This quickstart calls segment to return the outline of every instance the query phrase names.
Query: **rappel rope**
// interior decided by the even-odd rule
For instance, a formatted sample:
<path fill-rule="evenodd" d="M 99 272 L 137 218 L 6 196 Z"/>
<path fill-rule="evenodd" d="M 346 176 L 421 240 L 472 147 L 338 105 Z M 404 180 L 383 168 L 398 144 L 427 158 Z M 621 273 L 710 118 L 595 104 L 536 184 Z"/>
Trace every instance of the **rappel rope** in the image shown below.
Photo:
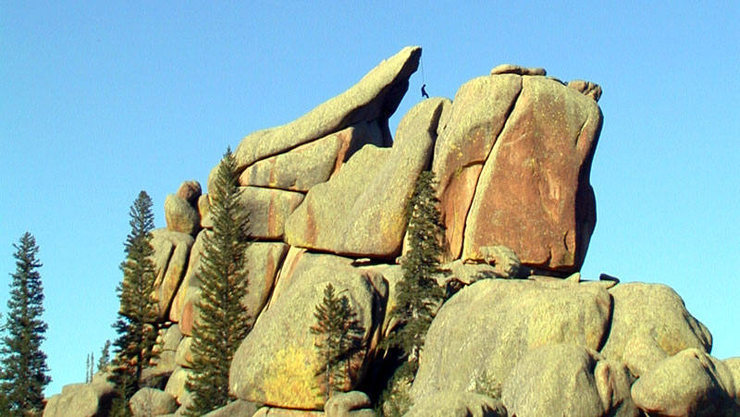
<path fill-rule="evenodd" d="M 422 99 L 426 98 L 430 98 L 429 97 L 425 89 L 426 85 L 425 74 L 423 60 L 423 58 L 420 58 L 420 64 L 422 76 L 422 85 L 421 89 Z"/>

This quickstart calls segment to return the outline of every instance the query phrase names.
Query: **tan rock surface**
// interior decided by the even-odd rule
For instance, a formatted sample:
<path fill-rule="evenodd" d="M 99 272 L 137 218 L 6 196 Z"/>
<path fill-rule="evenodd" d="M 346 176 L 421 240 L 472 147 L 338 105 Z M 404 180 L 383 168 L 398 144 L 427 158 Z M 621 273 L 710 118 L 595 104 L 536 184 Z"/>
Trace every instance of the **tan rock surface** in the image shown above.
<path fill-rule="evenodd" d="M 253 133 L 244 138 L 234 152 L 238 165 L 242 169 L 259 160 L 272 156 L 310 141 L 338 131 L 361 121 L 370 121 L 380 117 L 389 117 L 395 110 L 408 87 L 408 79 L 418 66 L 422 50 L 418 47 L 406 47 L 395 55 L 382 62 L 368 73 L 356 84 L 341 94 L 321 104 L 300 118 L 286 125 Z M 390 144 L 390 138 L 384 142 Z"/>
<path fill-rule="evenodd" d="M 733 417 L 740 414 L 740 406 L 735 401 L 735 386 L 731 372 L 722 362 L 710 356 L 702 350 L 691 348 L 682 351 L 671 357 L 664 359 L 638 379 L 632 387 L 631 393 L 635 403 L 641 409 L 650 415 L 657 415 L 665 417 Z"/>
<path fill-rule="evenodd" d="M 441 392 L 418 400 L 403 417 L 506 417 L 507 413 L 501 401 L 481 394 L 468 392 Z"/>
<path fill-rule="evenodd" d="M 188 401 L 189 393 L 186 389 L 185 385 L 191 371 L 187 368 L 177 367 L 170 377 L 166 385 L 164 392 L 175 398 L 178 404 L 184 404 Z"/>
<path fill-rule="evenodd" d="M 687 348 L 697 348 L 706 352 L 711 351 L 712 338 L 707 328 L 692 316 L 686 309 L 682 299 L 673 289 L 664 285 L 640 283 L 621 283 L 608 290 L 614 301 L 613 318 L 609 337 L 600 353 L 608 358 L 625 363 L 633 374 L 638 377 L 655 366 L 658 362 Z"/>
<path fill-rule="evenodd" d="M 240 198 L 249 213 L 250 224 L 249 229 L 250 235 L 254 238 L 276 240 L 282 239 L 287 219 L 304 199 L 304 195 L 296 192 L 258 187 L 247 186 L 240 188 Z"/>
<path fill-rule="evenodd" d="M 350 391 L 348 392 L 338 392 L 333 394 L 326 402 L 324 409 L 326 417 L 353 417 L 353 410 L 369 409 L 372 405 L 370 398 L 364 392 L 358 391 Z"/>
<path fill-rule="evenodd" d="M 292 245 L 344 255 L 389 258 L 397 256 L 400 252 L 406 224 L 404 211 L 412 192 L 417 177 L 428 165 L 436 135 L 436 128 L 445 100 L 441 99 L 429 99 L 417 104 L 400 122 L 395 142 L 391 149 L 366 146 L 357 152 L 329 182 L 316 185 L 308 193 L 304 202 L 290 217 L 286 225 L 286 242 Z"/>
<path fill-rule="evenodd" d="M 247 293 L 242 302 L 247 311 L 250 316 L 250 324 L 254 322 L 264 307 L 273 289 L 278 271 L 288 251 L 288 245 L 281 242 L 253 242 L 248 247 L 246 253 L 248 273 L 248 284 Z"/>
<path fill-rule="evenodd" d="M 551 344 L 569 343 L 595 350 L 600 348 L 607 334 L 611 315 L 611 298 L 605 288 L 561 281 L 543 282 L 523 280 L 484 279 L 464 288 L 444 304 L 430 327 L 420 359 L 420 365 L 412 390 L 412 398 L 420 398 L 435 392 L 450 391 L 465 391 L 483 379 L 492 391 L 498 391 L 511 371 L 530 349 Z"/>
<path fill-rule="evenodd" d="M 169 414 L 175 412 L 177 408 L 177 404 L 173 396 L 163 391 L 154 388 L 144 387 L 135 393 L 129 401 L 129 405 L 134 417 L 148 417 Z"/>
<path fill-rule="evenodd" d="M 177 232 L 188 234 L 195 234 L 200 228 L 200 217 L 198 211 L 186 200 L 175 194 L 171 194 L 166 197 L 164 206 L 167 229 Z"/>
<path fill-rule="evenodd" d="M 111 396 L 113 392 L 113 386 L 104 380 L 94 379 L 94 383 L 90 384 L 73 384 L 64 386 L 61 393 L 48 398 L 43 414 L 44 417 L 95 417 L 99 411 L 105 409 L 110 406 Z"/>
<path fill-rule="evenodd" d="M 733 376 L 733 380 L 735 385 L 735 397 L 740 399 L 740 357 L 729 358 L 724 360 L 723 362 L 727 367 Z"/>
<path fill-rule="evenodd" d="M 543 68 L 529 68 L 516 65 L 512 64 L 502 64 L 493 68 L 490 72 L 491 75 L 506 74 L 512 74 L 534 76 L 545 76 L 547 71 Z"/>
<path fill-rule="evenodd" d="M 592 371 L 596 365 L 596 352 L 590 351 L 583 347 L 569 344 L 558 344 L 539 347 L 528 352 L 517 364 L 503 385 L 502 398 L 508 412 L 519 417 L 558 416 L 600 417 L 606 413 L 596 386 Z"/>
<path fill-rule="evenodd" d="M 340 131 L 307 143 L 283 153 L 261 160 L 246 168 L 240 176 L 240 184 L 247 186 L 251 185 L 295 191 L 306 192 L 314 185 L 327 181 L 353 153 L 366 144 L 373 144 L 377 146 L 383 146 L 383 132 L 378 124 L 361 122 Z"/>
<path fill-rule="evenodd" d="M 251 332 L 238 349 L 231 364 L 230 375 L 230 390 L 240 399 L 263 404 L 287 408 L 316 409 L 324 405 L 323 378 L 315 372 L 319 365 L 313 335 L 307 330 L 315 324 L 314 307 L 321 302 L 326 284 L 331 282 L 339 293 L 347 295 L 365 332 L 366 346 L 372 346 L 372 340 L 377 338 L 382 317 L 377 317 L 383 301 L 373 285 L 363 272 L 352 267 L 350 259 L 327 255 L 319 255 L 304 253 L 293 270 L 294 277 L 291 282 L 259 317 Z M 362 377 L 366 369 L 366 351 L 362 350 L 353 360 L 345 389 L 352 389 Z"/>

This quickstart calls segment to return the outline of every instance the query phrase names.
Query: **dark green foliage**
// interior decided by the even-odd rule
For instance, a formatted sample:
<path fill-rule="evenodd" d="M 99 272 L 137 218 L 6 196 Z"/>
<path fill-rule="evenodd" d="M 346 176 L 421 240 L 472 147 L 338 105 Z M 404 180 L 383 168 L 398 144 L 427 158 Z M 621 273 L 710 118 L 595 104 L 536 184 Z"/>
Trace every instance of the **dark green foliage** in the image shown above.
<path fill-rule="evenodd" d="M 87 355 L 86 362 L 86 378 L 85 383 L 91 383 L 94 371 L 94 355 L 91 353 Z"/>
<path fill-rule="evenodd" d="M 4 329 L 7 334 L 3 337 L 0 349 L 2 369 L 0 388 L 2 394 L 0 400 L 6 403 L 6 409 L 0 409 L 3 416 L 40 416 L 44 406 L 43 390 L 51 380 L 45 354 L 41 349 L 41 344 L 45 339 L 44 335 L 48 326 L 42 319 L 44 298 L 41 277 L 38 271 L 42 264 L 37 258 L 39 249 L 33 236 L 27 231 L 20 239 L 18 244 L 14 244 L 16 264 L 16 271 L 12 275 L 12 281 L 10 285 L 10 297 L 7 304 L 8 308 L 7 322 Z"/>
<path fill-rule="evenodd" d="M 214 183 L 209 195 L 212 203 L 210 208 L 214 226 L 212 232 L 206 232 L 200 270 L 196 273 L 201 284 L 201 299 L 198 305 L 200 313 L 193 327 L 192 356 L 192 372 L 185 387 L 192 393 L 192 401 L 185 413 L 190 416 L 200 416 L 229 403 L 228 375 L 231 362 L 239 345 L 249 332 L 248 313 L 241 303 L 247 292 L 248 276 L 245 253 L 248 246 L 248 215 L 240 196 L 236 163 L 229 148 L 218 167 Z"/>
<path fill-rule="evenodd" d="M 412 404 L 409 392 L 410 388 L 415 376 L 414 370 L 411 362 L 403 362 L 395 371 L 384 390 L 381 394 L 376 409 L 377 414 L 384 417 L 401 417 L 409 410 Z"/>
<path fill-rule="evenodd" d="M 426 333 L 443 299 L 444 292 L 438 285 L 434 277 L 439 274 L 439 260 L 442 253 L 441 239 L 444 230 L 437 207 L 438 203 L 434 190 L 434 177 L 432 172 L 426 170 L 420 174 L 406 212 L 408 220 L 408 251 L 402 263 L 403 275 L 397 286 L 398 297 L 397 306 L 391 311 L 392 316 L 398 319 L 400 324 L 387 340 L 387 345 L 401 348 L 407 356 L 414 374 L 418 366 L 418 356 L 423 345 Z"/>
<path fill-rule="evenodd" d="M 106 340 L 105 344 L 101 350 L 101 355 L 98 361 L 97 366 L 97 371 L 101 372 L 107 370 L 110 362 L 110 350 L 111 344 L 110 340 Z"/>
<path fill-rule="evenodd" d="M 350 374 L 351 358 L 362 349 L 365 330 L 357 318 L 357 314 L 351 306 L 346 295 L 338 297 L 332 284 L 330 283 L 325 287 L 323 301 L 316 306 L 315 317 L 317 322 L 310 330 L 317 338 L 315 344 L 320 356 L 323 360 L 321 366 L 317 371 L 317 375 L 324 374 L 326 387 L 325 394 L 326 398 L 330 397 L 333 392 L 349 389 L 347 382 Z"/>
<path fill-rule="evenodd" d="M 122 416 L 131 415 L 126 403 L 139 387 L 143 370 L 156 355 L 152 349 L 155 345 L 157 333 L 156 325 L 158 306 L 154 298 L 155 268 L 152 258 L 154 250 L 151 244 L 151 232 L 154 227 L 151 199 L 145 191 L 141 191 L 130 210 L 130 222 L 131 230 L 124 245 L 127 259 L 122 263 L 123 279 L 117 290 L 120 298 L 120 308 L 117 320 L 113 326 L 119 336 L 113 343 L 115 355 L 113 363 L 113 373 L 110 379 L 116 386 L 117 397 L 114 401 L 113 416 Z"/>

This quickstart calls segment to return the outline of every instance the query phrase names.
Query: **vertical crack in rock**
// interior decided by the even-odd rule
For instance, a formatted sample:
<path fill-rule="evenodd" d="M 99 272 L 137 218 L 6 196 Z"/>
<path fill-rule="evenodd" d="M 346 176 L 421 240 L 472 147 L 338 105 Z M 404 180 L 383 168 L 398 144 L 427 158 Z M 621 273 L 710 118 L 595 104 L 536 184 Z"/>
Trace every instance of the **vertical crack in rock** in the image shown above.
<path fill-rule="evenodd" d="M 510 121 L 510 117 L 513 113 L 521 95 L 523 90 L 522 78 L 519 76 L 519 89 L 507 110 L 504 123 L 501 129 L 497 134 L 494 143 L 485 159 L 481 162 L 482 167 L 476 179 L 473 193 L 473 197 L 466 211 L 463 224 L 461 248 L 462 252 L 461 256 L 465 256 L 465 244 L 467 228 L 467 221 L 471 211 L 476 202 L 478 194 L 478 185 L 484 168 L 487 161 L 498 152 L 502 144 L 499 140 L 506 131 Z"/>

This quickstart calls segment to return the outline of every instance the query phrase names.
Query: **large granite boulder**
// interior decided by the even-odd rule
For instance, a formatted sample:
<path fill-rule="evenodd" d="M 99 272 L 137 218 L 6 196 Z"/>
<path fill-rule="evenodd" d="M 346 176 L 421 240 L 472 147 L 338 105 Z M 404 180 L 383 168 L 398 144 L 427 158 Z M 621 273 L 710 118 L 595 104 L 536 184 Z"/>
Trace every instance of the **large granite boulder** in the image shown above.
<path fill-rule="evenodd" d="M 485 383 L 488 393 L 498 393 L 510 372 L 529 350 L 544 345 L 567 343 L 595 350 L 601 347 L 609 329 L 612 307 L 611 298 L 603 285 L 596 283 L 576 283 L 559 280 L 518 280 L 484 279 L 464 288 L 443 305 L 430 327 L 420 359 L 420 365 L 411 392 L 413 398 L 420 398 L 441 391 L 473 391 L 478 384 Z"/>
<path fill-rule="evenodd" d="M 152 245 L 155 251 L 154 257 L 156 278 L 155 283 L 155 298 L 158 303 L 160 320 L 167 318 L 170 313 L 169 309 L 173 299 L 187 268 L 191 248 L 195 239 L 190 235 L 185 233 L 172 231 L 167 229 L 156 229 L 152 232 Z"/>
<path fill-rule="evenodd" d="M 601 352 L 605 357 L 625 363 L 633 374 L 639 377 L 662 360 L 688 348 L 697 348 L 707 353 L 711 352 L 712 337 L 707 328 L 688 312 L 681 297 L 670 287 L 658 284 L 635 283 L 620 284 L 608 290 L 614 301 L 613 319 L 608 339 Z"/>
<path fill-rule="evenodd" d="M 168 380 L 164 390 L 164 392 L 168 394 L 174 398 L 178 404 L 187 404 L 191 395 L 186 388 L 186 383 L 192 371 L 190 369 L 181 367 L 178 366 L 174 371 Z"/>
<path fill-rule="evenodd" d="M 723 361 L 723 362 L 727 367 L 730 371 L 733 377 L 735 384 L 735 390 L 736 388 L 735 397 L 740 400 L 740 357 L 732 357 L 734 358 L 729 358 Z"/>
<path fill-rule="evenodd" d="M 61 393 L 48 398 L 43 414 L 44 417 L 93 417 L 106 414 L 110 409 L 114 391 L 113 385 L 107 382 L 105 374 L 96 375 L 91 384 L 73 384 L 64 386 Z"/>
<path fill-rule="evenodd" d="M 736 401 L 735 383 L 731 372 L 726 365 L 699 349 L 691 348 L 682 351 L 671 357 L 665 359 L 657 364 L 638 379 L 632 387 L 632 396 L 638 407 L 650 415 L 657 415 L 665 417 L 734 417 L 740 415 L 740 406 Z"/>
<path fill-rule="evenodd" d="M 200 216 L 196 207 L 183 198 L 176 194 L 171 194 L 166 197 L 164 207 L 167 229 L 177 232 L 188 234 L 195 234 L 200 228 Z"/>
<path fill-rule="evenodd" d="M 327 181 L 329 177 L 336 173 L 344 162 L 353 154 L 365 144 L 372 144 L 378 146 L 384 146 L 383 133 L 377 122 L 362 122 L 316 140 L 297 147 L 286 152 L 261 160 L 246 168 L 242 173 L 239 180 L 241 185 L 275 188 L 293 191 L 306 192 L 314 185 Z"/>
<path fill-rule="evenodd" d="M 595 226 L 595 199 L 589 182 L 590 168 L 602 123 L 602 115 L 595 101 L 555 80 L 539 76 L 517 76 L 506 74 L 491 77 L 520 78 L 521 90 L 514 102 L 480 172 L 466 221 L 461 255 L 463 259 L 481 259 L 480 247 L 502 244 L 513 249 L 525 265 L 539 269 L 567 272 L 577 271 L 583 262 L 590 237 Z"/>
<path fill-rule="evenodd" d="M 157 389 L 145 387 L 136 392 L 129 401 L 129 405 L 132 412 L 133 417 L 149 417 L 169 414 L 175 412 L 178 408 L 174 397 L 166 392 Z"/>
<path fill-rule="evenodd" d="M 178 189 L 176 195 L 181 198 L 188 202 L 191 206 L 196 207 L 200 198 L 202 194 L 201 186 L 199 182 L 193 180 L 189 180 L 182 183 Z"/>
<path fill-rule="evenodd" d="M 290 217 L 286 225 L 286 242 L 292 245 L 344 255 L 383 258 L 392 258 L 400 254 L 406 223 L 404 212 L 419 174 L 428 166 L 436 137 L 436 129 L 443 107 L 450 102 L 443 99 L 430 99 L 417 104 L 401 121 L 393 147 L 389 149 L 366 146 L 355 153 L 336 175 L 327 182 L 314 186 L 308 193 L 305 200 Z"/>
<path fill-rule="evenodd" d="M 265 305 L 273 289 L 279 268 L 280 268 L 288 250 L 288 245 L 281 242 L 253 242 L 248 247 L 245 255 L 247 260 L 248 276 L 248 284 L 247 293 L 241 303 L 247 311 L 250 317 L 250 325 L 255 321 Z"/>
<path fill-rule="evenodd" d="M 625 368 L 612 363 L 602 364 L 598 353 L 583 347 L 569 344 L 546 345 L 532 350 L 514 367 L 503 387 L 502 397 L 505 406 L 510 415 L 521 417 L 558 416 L 600 417 L 605 415 L 639 417 L 639 412 L 630 399 L 630 385 L 632 381 L 628 376 Z"/>
<path fill-rule="evenodd" d="M 190 368 L 192 365 L 193 356 L 192 358 L 192 337 L 184 337 L 178 346 L 175 352 L 175 364 L 182 367 Z"/>
<path fill-rule="evenodd" d="M 303 253 L 293 264 L 285 264 L 292 276 L 284 279 L 280 277 L 272 301 L 259 317 L 250 333 L 237 350 L 230 368 L 230 391 L 240 399 L 272 406 L 305 409 L 317 409 L 323 407 L 326 388 L 322 375 L 317 374 L 321 360 L 314 345 L 315 337 L 309 330 L 316 322 L 314 314 L 317 305 L 321 303 L 326 285 L 330 283 L 337 289 L 338 293 L 347 295 L 360 323 L 364 329 L 363 342 L 364 348 L 352 358 L 344 389 L 353 389 L 366 372 L 368 350 L 377 342 L 382 321 L 384 300 L 387 295 L 387 288 L 382 280 L 369 278 L 365 272 L 352 267 L 350 259 L 333 256 Z"/>
<path fill-rule="evenodd" d="M 408 79 L 417 69 L 422 49 L 418 47 L 406 47 L 395 55 L 382 62 L 368 73 L 356 84 L 341 94 L 321 104 L 298 119 L 285 125 L 252 133 L 244 138 L 234 152 L 238 168 L 242 170 L 255 162 L 296 147 L 358 123 L 376 120 L 385 120 L 384 132 L 385 144 L 390 144 L 390 133 L 387 126 L 387 118 L 394 113 L 408 87 Z"/>

